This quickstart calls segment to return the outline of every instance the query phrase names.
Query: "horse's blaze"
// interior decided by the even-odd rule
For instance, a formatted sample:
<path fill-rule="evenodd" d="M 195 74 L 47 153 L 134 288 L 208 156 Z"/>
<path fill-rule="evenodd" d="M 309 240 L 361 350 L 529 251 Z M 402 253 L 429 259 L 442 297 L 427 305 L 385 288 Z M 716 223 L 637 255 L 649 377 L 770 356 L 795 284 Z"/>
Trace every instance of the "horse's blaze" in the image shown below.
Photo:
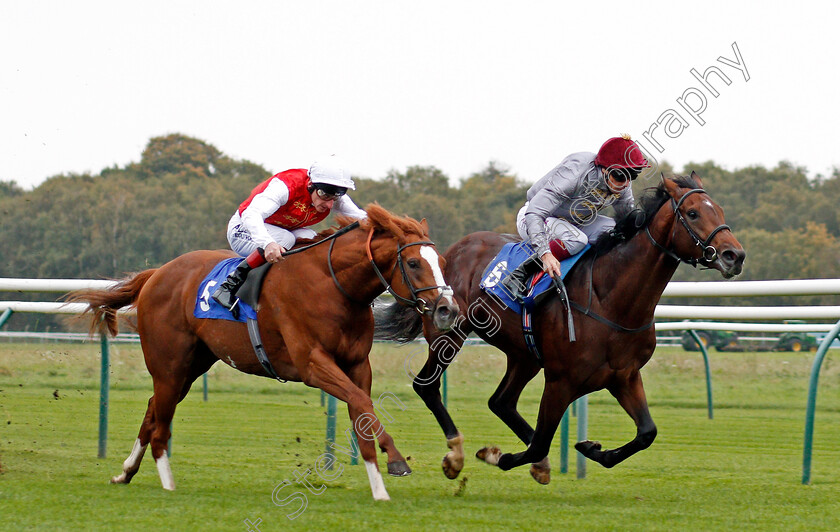
<path fill-rule="evenodd" d="M 451 328 L 458 314 L 458 306 L 454 299 L 454 293 L 452 289 L 447 286 L 439 262 L 440 256 L 433 246 L 422 245 L 419 252 L 421 256 L 428 264 L 434 278 L 435 285 L 439 287 L 435 299 L 440 298 L 438 304 L 434 310 L 434 322 L 436 327 L 441 330 L 447 330 Z"/>
<path fill-rule="evenodd" d="M 438 286 L 438 294 L 442 296 L 442 299 L 451 305 L 455 303 L 453 290 L 447 286 L 439 263 L 440 255 L 432 246 L 424 245 L 420 247 L 420 255 L 428 263 L 434 278 L 436 286 Z"/>

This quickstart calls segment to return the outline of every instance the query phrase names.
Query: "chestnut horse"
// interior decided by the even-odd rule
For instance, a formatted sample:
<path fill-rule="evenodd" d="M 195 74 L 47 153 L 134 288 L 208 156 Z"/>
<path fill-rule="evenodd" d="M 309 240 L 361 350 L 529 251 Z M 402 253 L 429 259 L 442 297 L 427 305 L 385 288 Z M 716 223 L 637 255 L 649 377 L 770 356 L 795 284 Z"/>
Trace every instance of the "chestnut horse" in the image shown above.
<path fill-rule="evenodd" d="M 427 222 L 395 216 L 376 204 L 367 206 L 368 219 L 362 220 L 359 229 L 347 232 L 326 244 L 289 256 L 268 269 L 256 310 L 264 348 L 279 379 L 298 381 L 321 389 L 347 403 L 375 500 L 389 500 L 378 467 L 374 440 L 388 456 L 388 472 L 398 477 L 412 472 L 375 415 L 371 394 L 371 369 L 368 357 L 372 345 L 374 324 L 370 303 L 386 290 L 443 329 L 450 327 L 459 310 L 442 275 L 443 260 L 429 240 Z M 82 290 L 71 293 L 68 300 L 86 302 L 92 314 L 92 331 L 104 322 L 112 335 L 117 333 L 116 310 L 125 306 L 137 306 L 137 326 L 146 363 L 155 387 L 133 449 L 123 466 L 123 474 L 113 478 L 111 483 L 129 483 L 138 470 L 149 442 L 164 489 L 174 490 L 174 482 L 166 453 L 175 406 L 186 396 L 192 383 L 219 359 L 245 373 L 266 377 L 270 376 L 257 359 L 244 322 L 195 318 L 193 312 L 200 283 L 219 261 L 236 255 L 228 251 L 197 251 L 185 254 L 156 269 L 145 270 L 106 290 Z M 329 236 L 335 229 L 322 232 L 315 240 Z M 352 220 L 339 219 L 340 224 L 347 226 Z"/>
<path fill-rule="evenodd" d="M 617 223 L 615 230 L 603 236 L 567 275 L 566 282 L 577 340 L 571 343 L 565 306 L 557 296 L 539 304 L 533 312 L 533 330 L 542 362 L 526 347 L 521 318 L 479 287 L 485 268 L 504 245 L 515 238 L 485 231 L 468 235 L 446 251 L 445 279 L 452 285 L 461 314 L 449 331 L 436 331 L 429 321 L 392 306 L 377 314 L 376 337 L 408 341 L 423 331 L 430 347 L 427 362 L 414 379 L 414 387 L 443 429 L 449 448 L 442 465 L 447 478 L 456 478 L 463 467 L 463 438 L 440 399 L 439 379 L 471 331 L 507 355 L 507 371 L 489 402 L 490 409 L 528 446 L 523 452 L 503 454 L 495 447 L 481 449 L 476 457 L 505 470 L 532 462 L 531 475 L 543 485 L 549 481 L 548 451 L 557 427 L 569 404 L 581 396 L 606 388 L 633 419 L 638 430 L 635 439 L 617 449 L 603 450 L 598 442 L 583 441 L 576 444 L 577 451 L 608 468 L 651 445 L 657 432 L 648 408 L 640 372 L 655 350 L 654 310 L 664 290 L 681 261 L 717 269 L 728 279 L 740 273 L 746 253 L 725 222 L 723 210 L 709 197 L 696 173 L 688 177 L 664 178 L 661 185 L 640 200 L 641 207 Z M 517 402 L 524 387 L 544 366 L 545 384 L 535 430 L 517 412 Z"/>

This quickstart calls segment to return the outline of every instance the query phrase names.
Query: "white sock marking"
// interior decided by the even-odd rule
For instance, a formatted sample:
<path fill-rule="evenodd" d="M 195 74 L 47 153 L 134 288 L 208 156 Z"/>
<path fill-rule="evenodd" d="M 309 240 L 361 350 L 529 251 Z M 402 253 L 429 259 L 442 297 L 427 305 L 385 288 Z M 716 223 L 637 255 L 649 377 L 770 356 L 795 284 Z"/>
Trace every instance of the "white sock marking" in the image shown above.
<path fill-rule="evenodd" d="M 374 499 L 384 501 L 391 500 L 385 488 L 383 479 L 378 469 L 376 462 L 371 462 L 365 461 L 366 470 L 368 475 L 371 488 Z"/>
<path fill-rule="evenodd" d="M 123 468 L 125 472 L 136 470 L 139 466 L 139 464 L 144 455 L 147 445 L 142 445 L 139 437 L 135 442 L 132 450 L 128 458 L 123 462 Z"/>
<path fill-rule="evenodd" d="M 156 464 L 162 484 L 162 487 L 167 490 L 175 490 L 175 485 L 174 480 L 166 453 L 164 450 L 164 454 L 156 460 Z"/>

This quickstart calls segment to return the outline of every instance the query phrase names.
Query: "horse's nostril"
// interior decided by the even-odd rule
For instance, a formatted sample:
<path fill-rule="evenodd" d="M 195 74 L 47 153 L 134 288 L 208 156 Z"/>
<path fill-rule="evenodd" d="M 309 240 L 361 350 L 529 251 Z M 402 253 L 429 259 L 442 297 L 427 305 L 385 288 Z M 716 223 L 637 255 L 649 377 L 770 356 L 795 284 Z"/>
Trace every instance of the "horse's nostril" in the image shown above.
<path fill-rule="evenodd" d="M 730 278 L 740 274 L 742 270 L 743 264 L 746 254 L 744 250 L 736 250 L 728 249 L 720 253 L 720 261 L 726 272 L 725 277 Z"/>
<path fill-rule="evenodd" d="M 743 251 L 725 250 L 721 255 L 722 260 L 729 265 L 736 265 L 742 263 L 746 254 Z"/>

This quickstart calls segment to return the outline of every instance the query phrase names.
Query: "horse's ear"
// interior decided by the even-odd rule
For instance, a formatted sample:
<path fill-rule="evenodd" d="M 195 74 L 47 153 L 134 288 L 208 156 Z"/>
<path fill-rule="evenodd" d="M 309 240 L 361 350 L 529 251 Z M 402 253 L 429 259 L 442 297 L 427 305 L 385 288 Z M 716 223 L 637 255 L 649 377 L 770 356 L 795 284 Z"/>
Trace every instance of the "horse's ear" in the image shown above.
<path fill-rule="evenodd" d="M 692 170 L 690 177 L 698 184 L 699 188 L 704 188 L 703 184 L 699 176 L 696 172 Z"/>
<path fill-rule="evenodd" d="M 429 226 L 426 219 L 424 217 L 420 222 L 420 224 L 425 234 L 429 235 Z"/>
<path fill-rule="evenodd" d="M 680 197 L 679 189 L 680 189 L 679 185 L 674 180 L 665 178 L 663 173 L 662 178 L 663 184 L 666 190 L 671 197 L 677 199 Z"/>

